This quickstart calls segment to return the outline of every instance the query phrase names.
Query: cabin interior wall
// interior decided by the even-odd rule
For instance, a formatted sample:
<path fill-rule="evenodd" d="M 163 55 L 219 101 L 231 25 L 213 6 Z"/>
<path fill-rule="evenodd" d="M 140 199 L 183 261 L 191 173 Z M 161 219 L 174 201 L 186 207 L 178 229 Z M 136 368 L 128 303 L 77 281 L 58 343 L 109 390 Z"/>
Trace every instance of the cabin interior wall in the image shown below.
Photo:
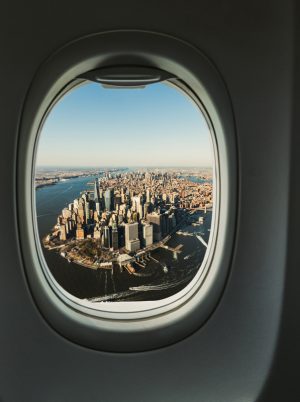
<path fill-rule="evenodd" d="M 297 295 L 299 249 L 297 241 L 298 225 L 292 223 L 292 213 L 299 220 L 299 191 L 293 190 L 289 199 L 289 189 L 299 183 L 299 163 L 297 158 L 299 117 L 293 107 L 299 99 L 299 52 L 294 66 L 294 11 L 291 1 L 262 1 L 241 2 L 236 0 L 218 1 L 174 1 L 87 2 L 78 7 L 64 0 L 60 2 L 6 2 L 0 13 L 0 89 L 0 129 L 1 137 L 0 177 L 2 192 L 0 200 L 2 234 L 1 239 L 0 302 L 1 327 L 0 336 L 0 399 L 4 401 L 41 401 L 66 401 L 130 400 L 135 401 L 229 401 L 255 400 L 263 387 L 274 355 L 281 317 L 285 330 L 278 339 L 290 345 L 280 347 L 273 378 L 267 385 L 276 390 L 287 358 L 294 351 L 299 360 L 299 348 L 295 347 L 299 327 L 295 323 L 299 316 L 299 299 Z M 28 289 L 17 238 L 15 174 L 15 163 L 19 122 L 27 91 L 40 65 L 58 48 L 77 38 L 97 32 L 114 29 L 138 29 L 161 32 L 184 39 L 201 49 L 213 62 L 223 78 L 231 98 L 236 124 L 239 165 L 239 201 L 236 243 L 229 277 L 222 299 L 212 316 L 202 328 L 181 342 L 162 349 L 136 354 L 114 354 L 86 349 L 65 339 L 49 326 L 38 310 Z M 284 277 L 286 281 L 286 304 L 281 316 Z M 291 139 L 293 173 L 289 179 Z M 293 71 L 296 76 L 296 85 L 293 93 Z M 295 114 L 292 128 L 292 110 Z M 287 250 L 290 254 L 286 264 Z"/>

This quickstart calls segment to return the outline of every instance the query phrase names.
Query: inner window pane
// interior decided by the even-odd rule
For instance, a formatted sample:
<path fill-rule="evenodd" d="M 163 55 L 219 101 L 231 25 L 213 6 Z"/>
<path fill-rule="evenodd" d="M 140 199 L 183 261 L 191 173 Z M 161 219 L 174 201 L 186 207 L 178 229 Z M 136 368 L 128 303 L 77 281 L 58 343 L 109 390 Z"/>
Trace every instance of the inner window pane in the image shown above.
<path fill-rule="evenodd" d="M 94 302 L 145 301 L 160 300 L 175 294 L 187 286 L 199 271 L 207 250 L 210 235 L 214 201 L 214 156 L 211 133 L 205 118 L 199 107 L 186 95 L 174 86 L 166 83 L 156 83 L 141 89 L 109 89 L 95 83 L 87 83 L 71 90 L 58 101 L 47 117 L 41 131 L 37 147 L 35 177 L 36 210 L 39 235 L 44 256 L 53 279 L 72 296 Z"/>

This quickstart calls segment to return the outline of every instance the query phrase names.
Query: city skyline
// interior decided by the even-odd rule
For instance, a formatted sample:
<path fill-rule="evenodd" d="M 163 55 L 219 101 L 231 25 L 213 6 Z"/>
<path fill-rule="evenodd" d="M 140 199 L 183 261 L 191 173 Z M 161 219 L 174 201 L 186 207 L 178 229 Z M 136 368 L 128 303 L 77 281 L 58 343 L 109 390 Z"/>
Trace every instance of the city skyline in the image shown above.
<path fill-rule="evenodd" d="M 194 277 L 199 267 L 199 261 L 180 273 L 183 261 L 190 260 L 198 251 L 204 257 L 203 251 L 208 247 L 209 232 L 206 220 L 211 214 L 213 207 L 213 184 L 210 179 L 210 174 L 205 172 L 200 176 L 192 176 L 182 172 L 183 176 L 176 169 L 148 171 L 130 171 L 113 169 L 98 177 L 89 178 L 88 187 L 69 198 L 66 203 L 62 203 L 54 225 L 42 239 L 45 250 L 58 252 L 69 264 L 73 263 L 90 270 L 100 270 L 99 277 L 103 276 L 104 289 L 97 288 L 96 297 L 107 300 L 118 300 L 125 290 L 130 292 L 146 288 L 160 290 L 180 288 Z M 173 276 L 177 266 L 179 272 L 176 280 Z M 79 291 L 87 297 L 86 288 Z M 120 275 L 120 282 L 113 279 Z M 141 296 L 143 300 L 147 300 L 147 295 Z M 73 189 L 71 184 L 65 191 Z M 38 183 L 44 186 L 48 183 Z M 158 257 L 163 252 L 163 258 Z M 69 290 L 69 284 L 65 285 Z"/>
<path fill-rule="evenodd" d="M 120 90 L 112 89 L 104 89 L 100 84 L 89 83 L 71 91 L 56 104 L 45 121 L 38 144 L 36 163 L 38 167 L 118 167 L 122 166 L 131 167 L 211 167 L 214 161 L 211 140 L 211 135 L 205 119 L 197 106 L 186 96 L 173 87 L 161 83 L 148 86 L 141 90 L 124 89 Z"/>

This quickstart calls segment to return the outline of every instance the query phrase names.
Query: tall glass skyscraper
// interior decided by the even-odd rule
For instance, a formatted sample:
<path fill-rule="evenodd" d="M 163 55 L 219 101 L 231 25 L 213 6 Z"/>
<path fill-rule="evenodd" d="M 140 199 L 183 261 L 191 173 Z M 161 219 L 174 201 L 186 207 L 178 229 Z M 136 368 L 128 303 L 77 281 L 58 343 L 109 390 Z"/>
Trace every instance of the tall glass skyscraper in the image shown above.
<path fill-rule="evenodd" d="M 98 181 L 96 178 L 94 185 L 94 201 L 97 202 L 98 202 L 99 198 L 100 198 L 99 195 L 99 190 Z"/>
<path fill-rule="evenodd" d="M 107 211 L 111 211 L 113 206 L 113 189 L 107 189 L 105 192 L 104 199 L 105 203 L 105 207 Z"/>

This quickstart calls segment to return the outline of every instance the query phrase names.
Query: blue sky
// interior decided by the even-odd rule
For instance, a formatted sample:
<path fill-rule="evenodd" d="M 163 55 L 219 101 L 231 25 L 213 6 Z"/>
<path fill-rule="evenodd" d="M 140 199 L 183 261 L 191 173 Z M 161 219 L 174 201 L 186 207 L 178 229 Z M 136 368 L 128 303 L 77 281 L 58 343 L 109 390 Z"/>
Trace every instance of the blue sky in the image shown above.
<path fill-rule="evenodd" d="M 71 91 L 58 102 L 48 116 L 42 129 L 37 150 L 37 166 L 93 166 L 97 167 L 112 166 L 194 166 L 207 167 L 212 165 L 213 156 L 209 130 L 203 116 L 195 104 L 186 96 L 171 86 L 161 83 L 150 85 L 143 89 L 105 89 L 97 83 L 89 83 Z"/>

